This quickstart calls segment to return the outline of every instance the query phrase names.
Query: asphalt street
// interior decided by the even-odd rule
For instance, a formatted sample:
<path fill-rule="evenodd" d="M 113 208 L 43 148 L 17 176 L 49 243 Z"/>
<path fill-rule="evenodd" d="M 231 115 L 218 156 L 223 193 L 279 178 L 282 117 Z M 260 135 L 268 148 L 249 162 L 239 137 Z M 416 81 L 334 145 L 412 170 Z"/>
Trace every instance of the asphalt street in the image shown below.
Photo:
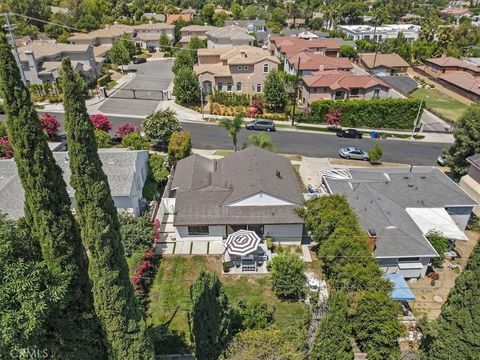
<path fill-rule="evenodd" d="M 423 142 L 419 141 L 383 140 L 378 140 L 366 138 L 360 140 L 339 138 L 334 135 L 319 133 L 296 132 L 280 130 L 270 134 L 279 152 L 314 157 L 328 157 L 337 158 L 339 148 L 349 146 L 356 146 L 366 151 L 372 148 L 378 142 L 382 145 L 384 152 L 384 161 L 389 162 L 428 166 L 435 165 L 436 158 L 448 144 Z M 233 149 L 232 142 L 223 128 L 218 125 L 183 122 L 183 127 L 192 134 L 192 143 L 194 148 L 203 149 Z M 127 123 L 135 123 L 140 129 L 142 120 L 130 118 L 126 116 L 108 116 L 113 126 L 112 132 L 121 125 Z M 255 132 L 242 129 L 239 134 L 238 142 L 240 146 L 247 141 L 247 136 Z M 62 123 L 63 113 L 53 113 Z"/>
<path fill-rule="evenodd" d="M 135 71 L 136 74 L 134 79 L 117 91 L 100 106 L 99 110 L 104 113 L 113 113 L 129 115 L 146 115 L 152 112 L 157 108 L 159 101 L 163 100 L 164 93 L 168 88 L 173 78 L 172 67 L 172 59 L 165 60 L 152 60 L 142 64 L 134 65 L 129 65 L 129 71 Z"/>

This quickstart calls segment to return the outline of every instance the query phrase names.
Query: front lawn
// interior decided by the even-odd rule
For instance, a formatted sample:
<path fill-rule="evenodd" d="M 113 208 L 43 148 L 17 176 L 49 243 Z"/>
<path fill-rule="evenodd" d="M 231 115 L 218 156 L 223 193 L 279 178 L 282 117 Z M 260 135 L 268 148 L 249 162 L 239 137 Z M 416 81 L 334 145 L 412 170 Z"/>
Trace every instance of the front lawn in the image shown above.
<path fill-rule="evenodd" d="M 213 256 L 170 256 L 161 258 L 159 268 L 150 291 L 150 302 L 147 317 L 148 325 L 155 330 L 162 329 L 162 331 L 153 332 L 154 341 L 157 345 L 157 353 L 169 353 L 181 351 L 183 346 L 189 344 L 188 310 L 190 309 L 189 286 L 202 269 L 218 272 L 231 304 L 255 294 L 266 300 L 269 305 L 275 312 L 275 324 L 289 337 L 293 337 L 303 341 L 305 337 L 305 333 L 310 314 L 308 306 L 302 302 L 290 302 L 280 301 L 273 293 L 268 276 L 254 275 L 221 275 L 221 259 Z M 160 336 L 164 341 L 158 341 Z"/>
<path fill-rule="evenodd" d="M 462 103 L 445 94 L 434 88 L 427 89 L 419 88 L 413 92 L 410 96 L 414 98 L 421 99 L 425 100 L 426 108 L 428 109 L 445 119 L 455 122 L 459 119 L 463 112 L 468 106 L 468 105 Z"/>

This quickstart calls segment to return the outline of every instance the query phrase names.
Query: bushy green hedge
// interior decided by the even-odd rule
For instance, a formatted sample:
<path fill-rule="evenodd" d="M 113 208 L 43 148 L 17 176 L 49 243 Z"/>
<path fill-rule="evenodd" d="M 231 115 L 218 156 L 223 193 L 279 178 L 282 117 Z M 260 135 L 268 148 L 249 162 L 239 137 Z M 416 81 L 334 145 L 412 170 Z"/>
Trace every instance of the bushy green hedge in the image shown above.
<path fill-rule="evenodd" d="M 97 79 L 97 82 L 99 86 L 103 86 L 107 85 L 111 80 L 112 82 L 111 75 L 112 74 L 107 74 L 102 76 Z"/>
<path fill-rule="evenodd" d="M 325 116 L 333 107 L 340 108 L 342 115 L 341 126 L 348 127 L 364 127 L 376 129 L 384 128 L 397 129 L 411 129 L 416 118 L 420 104 L 420 100 L 416 99 L 380 99 L 376 100 L 349 100 L 345 101 L 339 100 L 328 100 L 316 101 L 311 104 L 311 111 L 302 115 L 302 121 L 313 123 L 321 123 L 325 122 Z"/>
<path fill-rule="evenodd" d="M 250 106 L 251 100 L 256 98 L 260 98 L 260 95 L 256 95 L 244 94 L 243 93 L 239 94 L 232 92 L 225 92 L 214 90 L 212 97 L 212 102 L 227 106 Z M 235 87 L 235 84 L 231 85 Z"/>

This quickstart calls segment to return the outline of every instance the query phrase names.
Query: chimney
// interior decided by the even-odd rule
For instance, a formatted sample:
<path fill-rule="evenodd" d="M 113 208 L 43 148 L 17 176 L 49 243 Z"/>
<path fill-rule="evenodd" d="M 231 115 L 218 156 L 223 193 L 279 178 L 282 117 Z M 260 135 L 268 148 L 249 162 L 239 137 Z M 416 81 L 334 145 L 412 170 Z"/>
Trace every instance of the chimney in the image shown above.
<path fill-rule="evenodd" d="M 245 50 L 242 50 L 240 51 L 241 57 L 247 58 L 247 54 Z"/>
<path fill-rule="evenodd" d="M 324 65 L 323 64 L 319 66 L 319 71 L 324 71 Z"/>
<path fill-rule="evenodd" d="M 376 250 L 377 234 L 375 230 L 376 229 L 369 229 L 368 232 L 369 247 L 371 252 L 373 253 Z"/>

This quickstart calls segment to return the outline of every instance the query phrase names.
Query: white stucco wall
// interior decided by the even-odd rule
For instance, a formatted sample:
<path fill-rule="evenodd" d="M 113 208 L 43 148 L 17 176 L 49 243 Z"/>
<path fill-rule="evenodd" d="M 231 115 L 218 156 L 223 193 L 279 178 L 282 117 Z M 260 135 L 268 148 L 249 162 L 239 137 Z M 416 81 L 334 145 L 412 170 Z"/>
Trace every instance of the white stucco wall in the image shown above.
<path fill-rule="evenodd" d="M 406 278 L 413 278 L 424 277 L 429 263 L 430 263 L 430 257 L 420 257 L 419 261 L 414 263 L 421 263 L 423 268 L 415 269 L 400 269 L 398 266 L 398 258 L 377 258 L 377 260 L 384 273 L 388 274 L 395 273 L 399 273 Z"/>

